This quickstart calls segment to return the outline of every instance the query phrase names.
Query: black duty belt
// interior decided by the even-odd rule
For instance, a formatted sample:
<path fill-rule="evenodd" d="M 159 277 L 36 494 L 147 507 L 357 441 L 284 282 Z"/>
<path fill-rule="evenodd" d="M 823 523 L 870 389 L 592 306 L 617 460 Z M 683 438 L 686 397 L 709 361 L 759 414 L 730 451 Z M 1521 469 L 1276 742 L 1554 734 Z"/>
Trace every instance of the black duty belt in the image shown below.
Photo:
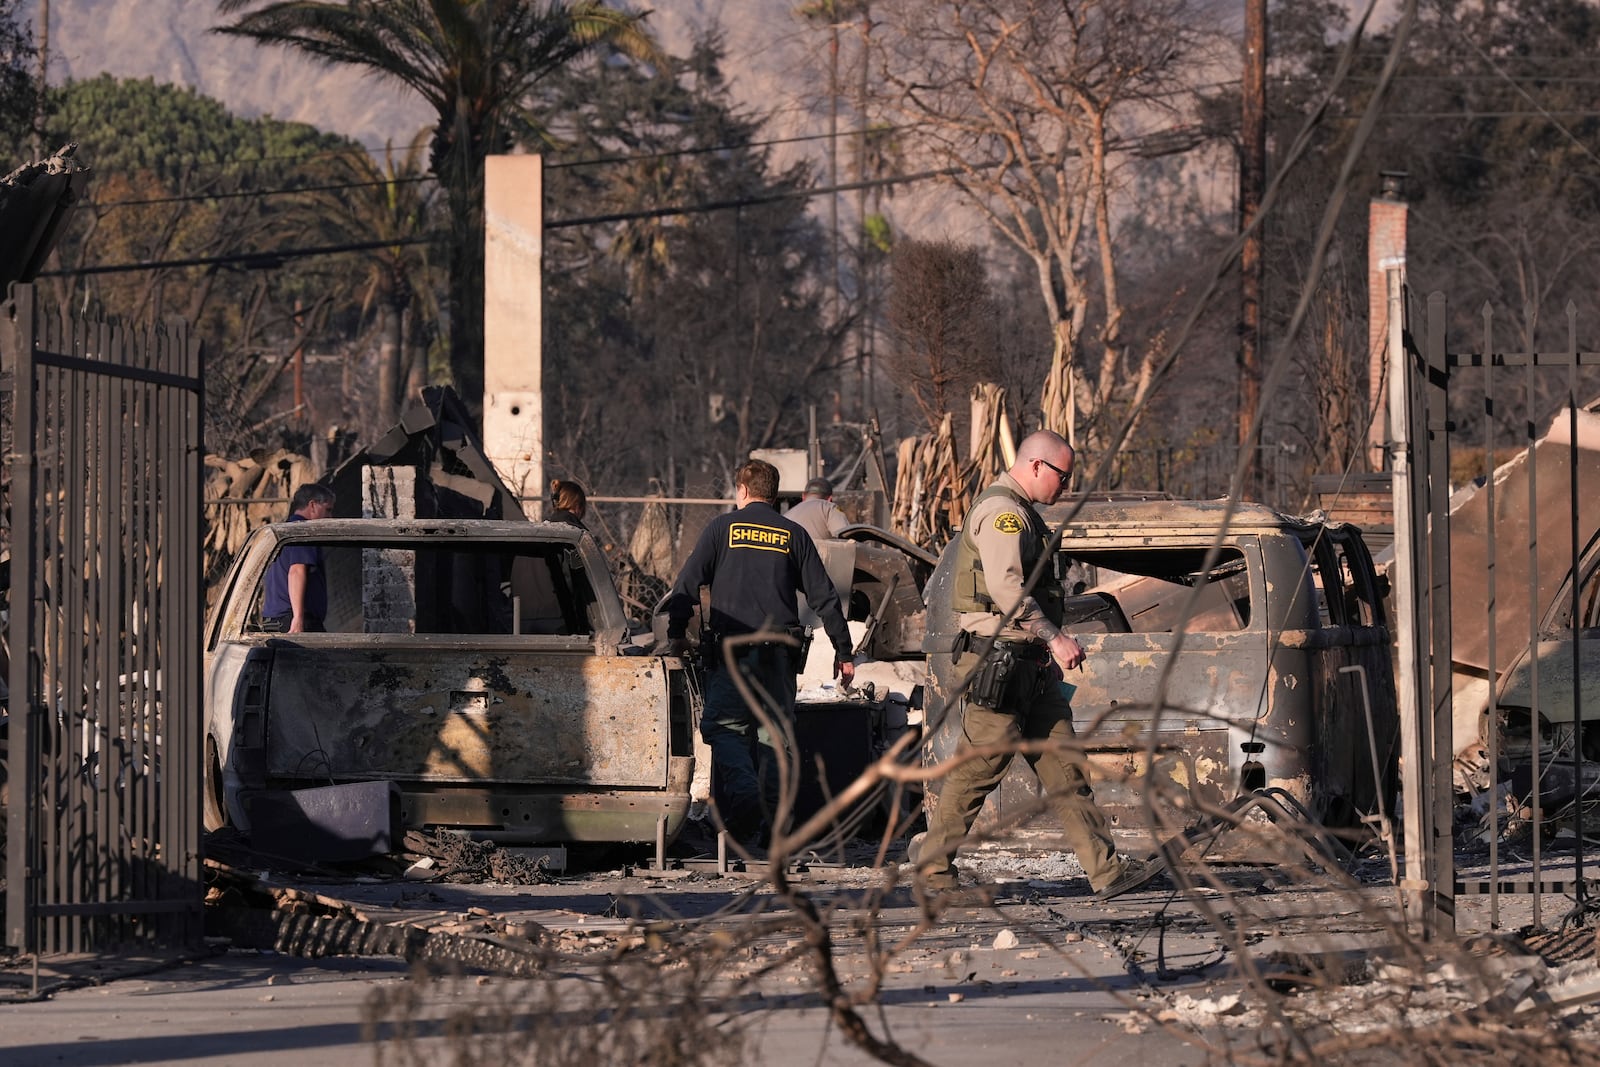
<path fill-rule="evenodd" d="M 759 631 L 746 631 L 738 634 L 707 630 L 702 632 L 702 641 L 708 644 L 719 645 L 725 640 L 732 637 L 746 638 Z M 811 634 L 810 630 L 802 626 L 782 627 L 786 635 L 791 639 L 804 642 Z M 782 639 L 748 642 L 747 647 L 771 647 L 775 646 L 794 647 Z"/>
<path fill-rule="evenodd" d="M 991 639 L 969 631 L 963 631 L 960 636 L 955 651 L 957 655 L 965 651 L 986 652 L 991 646 L 1008 652 L 1017 659 L 1028 661 L 1047 661 L 1050 657 L 1048 644 L 1032 640 L 1004 639 Z"/>
<path fill-rule="evenodd" d="M 1028 660 L 1047 660 L 1050 656 L 1049 648 L 1046 644 L 1036 641 L 998 639 L 995 643 L 997 647 L 1007 650 L 1019 659 Z"/>

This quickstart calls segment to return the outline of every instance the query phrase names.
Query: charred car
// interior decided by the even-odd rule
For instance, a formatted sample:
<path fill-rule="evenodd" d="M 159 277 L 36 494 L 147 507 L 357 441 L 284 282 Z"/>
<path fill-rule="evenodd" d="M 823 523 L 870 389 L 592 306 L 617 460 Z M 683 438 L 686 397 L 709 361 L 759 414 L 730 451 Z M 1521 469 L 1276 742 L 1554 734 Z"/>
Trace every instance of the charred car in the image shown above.
<path fill-rule="evenodd" d="M 939 561 L 936 555 L 896 534 L 875 526 L 860 524 L 844 527 L 837 539 L 820 542 L 817 548 L 840 594 L 846 619 L 867 624 L 857 650 L 872 660 L 887 662 L 921 660 L 925 625 L 924 586 Z"/>
<path fill-rule="evenodd" d="M 1068 675 L 1079 738 L 1092 765 L 1096 798 L 1117 827 L 1186 826 L 1259 790 L 1282 790 L 1327 825 L 1345 825 L 1376 809 L 1378 796 L 1392 796 L 1398 749 L 1398 716 L 1380 584 L 1359 531 L 1351 526 L 1288 516 L 1248 503 L 1225 515 L 1225 502 L 1138 501 L 1063 504 L 1040 511 L 1062 533 L 1052 562 L 1068 593 L 1065 628 L 1087 651 L 1084 665 Z M 929 728 L 923 759 L 930 764 L 951 757 L 962 735 L 952 654 L 957 633 L 952 609 L 952 542 L 928 586 Z M 984 820 L 1007 820 L 1039 808 L 1039 785 L 1023 759 L 1016 759 L 1002 787 L 991 794 Z M 937 804 L 938 782 L 933 782 L 928 803 Z"/>
<path fill-rule="evenodd" d="M 253 533 L 237 559 L 205 636 L 205 822 L 209 829 L 231 824 L 249 832 L 253 799 L 286 791 L 364 782 L 393 782 L 398 789 L 404 826 L 463 828 L 513 842 L 646 842 L 676 835 L 689 809 L 699 691 L 678 659 L 650 655 L 648 636 L 636 645 L 601 552 L 586 531 L 566 524 L 479 520 L 328 519 L 266 526 Z M 274 558 L 289 545 L 319 546 L 325 558 L 329 605 L 325 633 L 267 633 L 260 622 L 263 580 Z"/>

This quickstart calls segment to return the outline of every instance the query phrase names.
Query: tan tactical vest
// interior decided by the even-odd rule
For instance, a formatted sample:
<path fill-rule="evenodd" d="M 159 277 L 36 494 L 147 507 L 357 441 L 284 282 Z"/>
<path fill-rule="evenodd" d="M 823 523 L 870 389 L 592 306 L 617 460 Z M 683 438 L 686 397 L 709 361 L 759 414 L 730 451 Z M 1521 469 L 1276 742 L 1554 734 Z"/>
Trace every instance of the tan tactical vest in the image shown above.
<path fill-rule="evenodd" d="M 968 525 L 959 539 L 954 571 L 953 609 L 957 612 L 979 612 L 1000 613 L 988 594 L 979 551 Z M 1027 526 L 1027 533 L 1022 535 L 1021 552 L 1024 577 L 1030 575 L 1049 539 L 1048 527 L 1029 501 L 1003 484 L 995 484 L 987 489 L 974 500 L 969 516 L 984 500 L 1000 495 L 1015 504 Z M 1063 590 L 1052 568 L 1047 568 L 1030 593 L 1054 625 L 1060 626 L 1063 618 Z"/>

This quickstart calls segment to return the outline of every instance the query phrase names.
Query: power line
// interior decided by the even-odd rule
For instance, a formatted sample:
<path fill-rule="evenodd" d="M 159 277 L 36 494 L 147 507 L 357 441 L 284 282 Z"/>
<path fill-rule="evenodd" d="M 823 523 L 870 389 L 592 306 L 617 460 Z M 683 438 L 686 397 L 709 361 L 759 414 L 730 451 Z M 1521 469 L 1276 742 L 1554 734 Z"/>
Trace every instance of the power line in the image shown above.
<path fill-rule="evenodd" d="M 814 134 L 722 145 L 707 146 L 650 153 L 601 157 L 590 159 L 553 162 L 546 165 L 551 170 L 625 162 L 630 162 L 727 151 L 744 148 L 755 148 L 830 139 L 834 135 L 829 133 Z M 917 128 L 927 123 L 911 123 L 902 125 L 874 127 L 865 131 L 859 129 L 842 132 L 839 136 L 844 139 L 858 137 L 864 132 L 869 136 Z"/>
<path fill-rule="evenodd" d="M 1443 12 L 1454 30 L 1492 71 L 1510 83 L 1514 91 L 1552 123 L 1574 147 L 1595 162 L 1600 162 L 1595 153 L 1566 126 L 1557 120 L 1557 115 L 1575 115 L 1570 112 L 1546 112 L 1526 89 L 1509 77 L 1494 57 L 1489 56 L 1476 41 L 1471 39 L 1453 16 L 1447 12 Z M 1588 117 L 1594 113 L 1576 113 L 1576 117 Z"/>
<path fill-rule="evenodd" d="M 103 209 L 125 206 L 138 206 L 253 197 L 264 197 L 351 189 L 412 183 L 438 180 L 431 174 L 397 178 L 277 189 L 255 190 L 240 190 L 231 192 L 186 194 L 177 196 L 97 202 L 96 206 Z"/>
<path fill-rule="evenodd" d="M 191 169 L 253 166 L 269 162 L 302 161 L 360 153 L 374 155 L 397 148 L 391 141 L 379 146 L 353 142 L 346 147 L 318 149 L 306 152 L 254 157 L 249 159 L 205 161 L 190 156 L 186 162 Z M 648 153 L 635 156 L 600 157 L 590 160 L 575 160 L 549 164 L 551 168 L 581 166 L 625 160 L 642 160 L 698 152 L 726 151 L 730 148 L 751 147 L 765 147 L 827 139 L 832 136 L 829 132 L 783 138 L 775 138 L 729 145 L 658 153 Z M 873 133 L 913 128 L 919 124 L 909 124 L 904 126 L 876 127 L 866 132 Z M 317 130 L 320 136 L 335 137 L 339 135 Z M 853 130 L 847 135 L 856 137 L 861 131 Z M 406 148 L 410 146 L 403 144 L 397 147 Z M 180 157 L 179 164 L 186 161 Z"/>
<path fill-rule="evenodd" d="M 698 205 L 645 209 L 554 221 L 545 223 L 544 230 L 553 230 L 585 225 L 707 213 L 767 204 L 796 199 L 807 199 L 861 189 L 911 183 L 961 173 L 967 168 L 951 167 L 908 175 L 846 183 L 804 190 L 706 203 Z"/>
<path fill-rule="evenodd" d="M 275 189 L 242 190 L 219 193 L 204 193 L 98 202 L 97 207 L 141 206 L 226 199 L 275 196 L 438 181 L 433 173 L 415 176 Z M 761 147 L 825 139 L 831 135 L 819 134 L 739 144 L 719 145 L 677 150 L 548 163 L 545 169 L 554 170 L 720 152 L 746 147 Z M 1573 109 L 1521 111 L 1463 110 L 1450 111 L 1384 112 L 1385 118 L 1433 118 L 1590 117 L 1600 116 L 1600 110 Z M 875 128 L 872 133 L 916 128 L 924 123 Z M 1202 88 L 1236 88 L 1237 83 L 1218 82 Z M 858 184 L 837 186 L 834 191 L 847 191 L 864 187 Z M 1477 80 L 1502 81 L 1493 75 L 1472 76 Z M 1600 83 L 1600 77 L 1566 79 Z M 1170 132 L 1187 135 L 1189 128 L 1181 127 Z M 858 136 L 861 131 L 850 131 L 847 136 Z M 1450 80 L 1447 75 L 1436 80 Z M 1345 117 L 1331 116 L 1335 121 Z"/>
<path fill-rule="evenodd" d="M 350 155 L 358 153 L 372 155 L 389 150 L 390 144 L 376 147 L 352 142 L 348 147 L 324 148 L 303 152 L 235 159 L 207 161 L 191 156 L 178 158 L 175 162 L 187 165 L 190 170 L 221 168 L 238 168 L 276 162 L 303 162 L 322 158 Z M 336 137 L 340 135 L 317 130 L 319 136 Z"/>
<path fill-rule="evenodd" d="M 1402 112 L 1383 112 L 1384 119 L 1403 119 L 1424 118 L 1432 119 L 1453 118 L 1472 120 L 1494 118 L 1583 118 L 1600 116 L 1600 110 L 1549 110 L 1541 108 L 1537 110 L 1507 111 L 1481 111 L 1477 110 Z M 1557 128 L 1569 132 L 1556 123 Z M 1354 116 L 1343 116 L 1347 120 Z"/>
<path fill-rule="evenodd" d="M 1395 77 L 1394 82 L 1486 82 L 1519 84 L 1527 82 L 1558 84 L 1588 84 L 1600 82 L 1600 76 L 1586 75 L 1560 75 L 1530 74 L 1513 77 L 1487 73 L 1463 73 L 1436 74 L 1402 74 Z M 1349 80 L 1353 82 L 1376 82 L 1377 75 L 1369 76 L 1352 76 Z M 1316 81 L 1313 77 L 1307 76 L 1301 80 Z"/>
<path fill-rule="evenodd" d="M 1479 48 L 1469 42 L 1474 51 L 1462 53 L 1437 53 L 1426 56 L 1432 62 L 1453 62 L 1486 59 L 1493 65 L 1509 61 L 1526 62 L 1566 62 L 1587 67 L 1592 64 L 1592 56 L 1571 53 L 1563 54 L 1527 54 L 1523 53 L 1498 55 L 1491 59 Z M 1356 54 L 1364 58 L 1381 58 L 1385 53 L 1363 51 Z M 1466 34 L 1452 15 L 1450 19 L 1458 33 Z"/>
<path fill-rule="evenodd" d="M 545 231 L 606 223 L 709 213 L 794 200 L 802 200 L 856 190 L 914 183 L 964 173 L 972 169 L 993 169 L 994 164 L 972 168 L 958 166 L 867 180 L 690 205 L 670 206 L 556 220 L 544 224 Z M 280 267 L 285 260 L 440 242 L 446 239 L 441 235 L 304 248 L 297 248 L 131 264 L 112 264 L 39 272 L 39 277 L 105 274 L 202 266 L 238 266 L 248 269 L 266 269 Z M 1175 137 L 1192 147 L 1197 133 L 1186 127 L 1177 127 L 1126 143 L 1126 150 L 1141 155 L 1141 145 L 1148 146 L 1148 154 L 1166 154 L 1177 150 Z"/>
<path fill-rule="evenodd" d="M 107 274 L 204 266 L 237 266 L 247 269 L 267 269 L 279 267 L 286 260 L 441 242 L 446 239 L 442 234 L 400 239 L 303 248 L 289 248 L 266 251 L 128 264 L 109 264 L 39 272 L 38 277 L 69 277 L 94 274 Z M 960 167 L 915 174 L 721 201 L 572 218 L 546 223 L 544 229 L 552 230 L 622 221 L 708 213 L 798 199 L 807 199 L 856 189 L 910 183 L 960 172 Z"/>
<path fill-rule="evenodd" d="M 285 260 L 440 242 L 442 237 L 422 236 L 416 237 L 303 248 L 296 248 L 130 264 L 91 265 L 83 267 L 39 272 L 38 277 L 69 277 L 203 266 L 236 266 L 246 269 L 274 269 L 282 266 Z"/>
<path fill-rule="evenodd" d="M 437 176 L 430 174 L 387 180 L 342 183 L 264 190 L 241 190 L 223 193 L 197 193 L 171 196 L 101 202 L 96 205 L 101 208 L 209 201 L 233 198 L 262 197 L 358 188 L 407 182 L 438 181 Z M 553 170 L 644 161 L 690 155 L 724 152 L 741 149 L 766 147 L 828 139 L 830 134 L 817 134 L 715 145 L 665 151 L 552 162 L 546 163 L 546 169 Z M 869 135 L 915 128 L 919 123 L 877 128 L 867 131 Z M 862 131 L 849 131 L 849 137 L 858 136 Z"/>

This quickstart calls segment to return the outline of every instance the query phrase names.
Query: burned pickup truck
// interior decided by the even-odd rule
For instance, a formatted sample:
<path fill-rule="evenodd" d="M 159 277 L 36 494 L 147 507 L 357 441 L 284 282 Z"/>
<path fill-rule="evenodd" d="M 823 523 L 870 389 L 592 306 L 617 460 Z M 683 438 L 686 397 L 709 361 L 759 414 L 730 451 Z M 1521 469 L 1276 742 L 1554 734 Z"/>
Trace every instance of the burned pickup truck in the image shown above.
<path fill-rule="evenodd" d="M 395 783 L 405 827 L 462 827 L 507 842 L 644 842 L 675 837 L 689 809 L 698 697 L 682 663 L 632 643 L 629 625 L 600 551 L 586 532 L 570 525 L 519 521 L 328 519 L 262 527 L 251 536 L 237 559 L 205 637 L 205 824 L 250 829 L 254 802 L 284 792 L 353 783 Z M 318 545 L 325 556 L 329 605 L 325 633 L 282 634 L 261 631 L 262 581 L 273 559 L 288 545 Z"/>
<path fill-rule="evenodd" d="M 1096 797 L 1118 827 L 1185 826 L 1258 790 L 1281 790 L 1327 825 L 1346 825 L 1377 809 L 1378 797 L 1393 797 L 1399 724 L 1381 591 L 1367 548 L 1355 527 L 1282 515 L 1259 505 L 1242 504 L 1224 524 L 1225 501 L 1086 502 L 1075 515 L 1065 503 L 1041 511 L 1052 527 L 1065 522 L 1053 564 L 1068 594 L 1065 628 L 1087 651 L 1082 670 L 1069 673 L 1077 730 L 1093 767 Z M 947 759 L 962 738 L 951 652 L 954 641 L 952 543 L 929 583 L 927 623 L 930 679 L 924 762 Z M 1038 808 L 1038 782 L 1020 758 L 989 800 L 984 819 L 1005 819 Z"/>

